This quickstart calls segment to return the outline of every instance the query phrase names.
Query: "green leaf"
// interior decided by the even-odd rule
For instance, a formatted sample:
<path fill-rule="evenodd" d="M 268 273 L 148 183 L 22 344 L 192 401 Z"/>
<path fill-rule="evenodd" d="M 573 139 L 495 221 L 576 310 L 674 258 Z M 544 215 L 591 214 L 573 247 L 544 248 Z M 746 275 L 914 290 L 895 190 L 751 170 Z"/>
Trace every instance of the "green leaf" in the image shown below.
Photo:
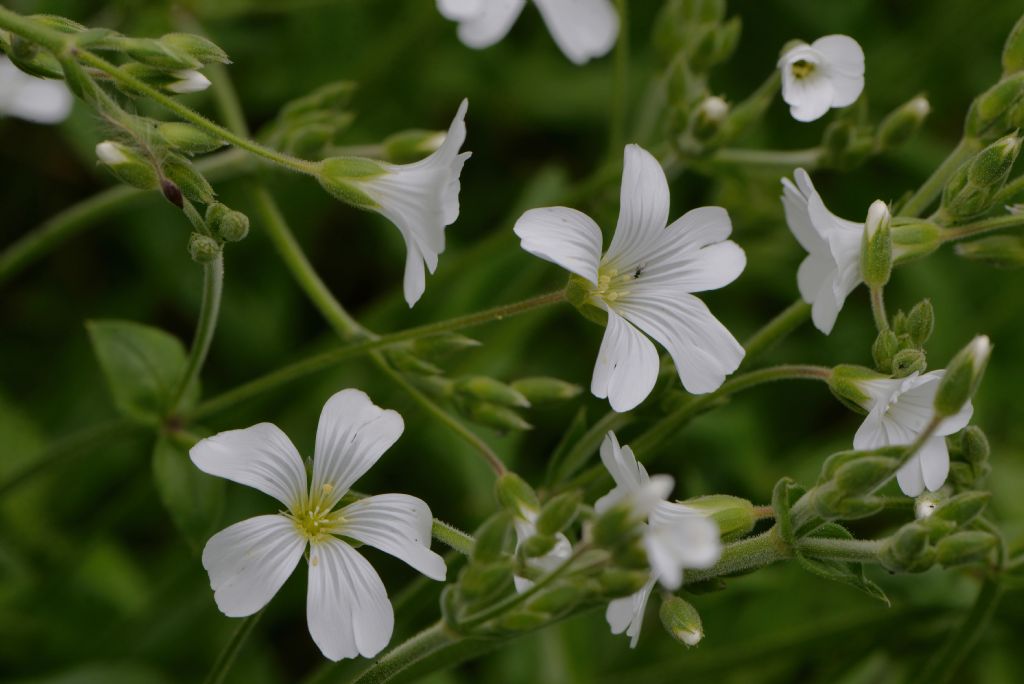
<path fill-rule="evenodd" d="M 807 557 L 796 549 L 795 554 L 797 562 L 807 571 L 829 580 L 847 584 L 883 602 L 887 605 L 891 605 L 889 598 L 880 587 L 865 576 L 862 563 Z M 854 539 L 853 535 L 843 527 L 835 523 L 825 523 L 813 532 L 809 537 L 836 539 Z"/>
<path fill-rule="evenodd" d="M 178 339 L 159 329 L 127 321 L 102 320 L 88 322 L 87 327 L 94 349 L 118 409 L 127 416 L 148 421 L 161 418 L 170 410 L 178 383 L 186 368 L 186 351 Z M 184 406 L 190 406 L 198 398 L 199 387 L 197 382 L 191 384 L 186 392 Z"/>
<path fill-rule="evenodd" d="M 223 509 L 224 499 L 224 480 L 202 473 L 190 460 L 186 451 L 166 438 L 158 437 L 152 456 L 154 482 L 160 498 L 175 525 L 193 549 L 198 552 L 216 529 Z"/>

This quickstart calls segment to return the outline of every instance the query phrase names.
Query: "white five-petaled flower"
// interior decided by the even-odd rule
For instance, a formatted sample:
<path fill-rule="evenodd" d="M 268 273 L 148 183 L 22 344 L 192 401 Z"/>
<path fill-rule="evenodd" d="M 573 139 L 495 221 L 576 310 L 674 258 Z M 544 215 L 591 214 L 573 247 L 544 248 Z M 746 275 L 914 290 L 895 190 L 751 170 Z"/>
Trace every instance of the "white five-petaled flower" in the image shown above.
<path fill-rule="evenodd" d="M 887 446 L 909 445 L 914 442 L 930 423 L 935 415 L 933 405 L 936 392 L 946 371 L 937 370 L 920 375 L 916 372 L 905 378 L 898 379 L 884 378 L 860 381 L 859 386 L 869 396 L 869 402 L 863 407 L 870 412 L 854 436 L 854 448 L 859 449 L 871 449 Z M 948 475 L 950 465 L 945 436 L 954 434 L 968 425 L 973 412 L 973 405 L 968 401 L 958 413 L 943 420 L 930 438 L 926 440 L 919 450 L 897 473 L 898 484 L 905 495 L 917 497 L 925 490 L 935 491 L 943 485 Z"/>
<path fill-rule="evenodd" d="M 65 120 L 71 111 L 73 99 L 72 94 L 62 81 L 39 78 L 22 72 L 8 58 L 0 56 L 0 116 L 9 116 L 41 124 L 56 124 Z"/>
<path fill-rule="evenodd" d="M 717 524 L 699 511 L 686 505 L 663 500 L 671 486 L 671 478 L 661 475 L 650 477 L 643 465 L 638 462 L 629 446 L 620 447 L 614 432 L 609 432 L 601 446 L 601 459 L 615 482 L 615 487 L 594 504 L 598 515 L 631 496 L 647 500 L 652 497 L 645 490 L 655 490 L 653 505 L 649 504 L 648 523 L 643 534 L 643 543 L 651 570 L 651 577 L 640 590 L 632 595 L 611 601 L 606 610 L 606 619 L 615 635 L 625 632 L 631 639 L 631 648 L 637 643 L 647 602 L 656 582 L 673 592 L 682 585 L 684 568 L 708 568 L 720 559 L 722 547 Z M 657 487 L 658 479 L 669 481 L 669 488 Z"/>
<path fill-rule="evenodd" d="M 817 39 L 811 44 L 800 43 L 786 51 L 778 61 L 782 79 L 782 97 L 789 106 L 793 118 L 802 122 L 814 121 L 824 115 L 829 109 L 849 106 L 857 100 L 864 88 L 864 53 L 857 41 L 846 35 L 829 35 Z"/>
<path fill-rule="evenodd" d="M 798 287 L 802 298 L 812 305 L 812 320 L 816 328 L 826 334 L 830 333 L 847 296 L 861 283 L 860 261 L 865 224 L 841 219 L 830 212 L 815 189 L 808 174 L 801 167 L 794 171 L 795 184 L 787 178 L 782 179 L 783 190 L 782 201 L 788 226 L 808 255 L 800 265 L 797 276 Z"/>
<path fill-rule="evenodd" d="M 395 556 L 432 579 L 445 580 L 446 568 L 442 558 L 430 550 L 432 517 L 426 502 L 405 494 L 386 494 L 367 497 L 334 511 L 346 492 L 398 438 L 405 427 L 400 414 L 375 406 L 363 391 L 348 389 L 333 395 L 325 404 L 318 424 L 310 488 L 302 459 L 287 436 L 273 424 L 262 423 L 249 428 L 224 432 L 198 442 L 190 452 L 193 463 L 205 472 L 256 488 L 280 501 L 286 509 L 278 514 L 256 516 L 230 526 L 209 539 L 202 556 L 219 609 L 231 618 L 251 615 L 265 606 L 292 573 L 308 546 L 307 622 L 311 636 L 324 655 L 331 660 L 376 655 L 392 636 L 394 616 L 383 582 L 368 561 L 342 538 L 356 540 Z"/>
<path fill-rule="evenodd" d="M 619 217 L 612 242 L 602 258 L 602 231 L 591 218 L 573 208 L 555 207 L 528 210 L 517 222 L 514 229 L 526 251 L 559 265 L 586 280 L 588 303 L 607 312 L 607 324 L 590 387 L 595 396 L 608 399 L 613 409 L 622 413 L 635 407 L 645 399 L 656 384 L 660 358 L 648 335 L 668 349 L 685 390 L 697 394 L 714 391 L 738 366 L 745 353 L 742 347 L 694 293 L 721 288 L 736 279 L 746 266 L 744 250 L 728 239 L 732 225 L 725 209 L 716 206 L 693 209 L 666 227 L 669 213 L 669 188 L 664 172 L 654 157 L 640 146 L 626 145 Z"/>
<path fill-rule="evenodd" d="M 572 62 L 579 65 L 608 53 L 615 43 L 619 29 L 619 18 L 611 0 L 533 0 L 557 45 Z M 445 18 L 459 23 L 458 36 L 465 45 L 475 49 L 487 48 L 506 36 L 525 6 L 527 0 L 437 0 L 438 9 Z"/>

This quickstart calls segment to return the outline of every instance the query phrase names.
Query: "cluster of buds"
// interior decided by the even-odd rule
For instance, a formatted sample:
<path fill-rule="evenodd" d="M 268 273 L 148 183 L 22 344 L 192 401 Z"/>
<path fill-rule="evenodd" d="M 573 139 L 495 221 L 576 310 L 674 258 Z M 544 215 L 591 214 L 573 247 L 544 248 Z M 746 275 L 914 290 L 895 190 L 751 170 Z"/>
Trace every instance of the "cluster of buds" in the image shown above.
<path fill-rule="evenodd" d="M 299 98 L 293 100 L 283 107 L 277 117 L 261 131 L 258 137 L 266 145 L 303 158 L 318 158 L 330 155 L 331 149 L 355 119 L 355 114 L 348 109 L 356 86 L 352 81 L 337 81 L 326 84 Z"/>
<path fill-rule="evenodd" d="M 944 189 L 942 199 L 942 211 L 944 215 L 957 222 L 977 217 L 989 211 L 996 204 L 1021 149 L 1021 137 L 1014 132 L 993 142 L 959 167 L 947 183 Z"/>
<path fill-rule="evenodd" d="M 891 328 L 881 331 L 872 346 L 872 354 L 877 370 L 896 378 L 904 378 L 916 372 L 923 373 L 927 368 L 927 357 L 924 347 L 934 331 L 934 310 L 930 300 L 924 299 L 906 312 L 900 310 L 893 316 Z"/>
<path fill-rule="evenodd" d="M 885 541 L 879 556 L 883 566 L 894 572 L 923 572 L 937 563 L 947 568 L 962 565 L 989 561 L 998 541 L 992 533 L 977 528 L 974 524 L 987 505 L 991 495 L 985 492 L 969 491 L 943 499 L 932 495 L 921 505 L 917 507 L 918 519 L 901 527 Z"/>

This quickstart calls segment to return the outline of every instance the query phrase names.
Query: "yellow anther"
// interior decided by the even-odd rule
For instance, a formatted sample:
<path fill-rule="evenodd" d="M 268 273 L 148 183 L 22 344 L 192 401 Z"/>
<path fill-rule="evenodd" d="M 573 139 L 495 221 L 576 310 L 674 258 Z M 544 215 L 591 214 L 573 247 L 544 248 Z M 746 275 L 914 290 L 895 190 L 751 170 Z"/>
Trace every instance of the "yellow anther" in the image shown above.
<path fill-rule="evenodd" d="M 791 65 L 791 70 L 794 76 L 798 78 L 803 78 L 809 75 L 815 71 L 816 66 L 814 63 L 803 60 L 798 60 Z"/>
<path fill-rule="evenodd" d="M 333 491 L 334 487 L 332 484 L 328 483 L 324 483 L 322 486 L 322 490 L 325 494 L 329 494 Z"/>

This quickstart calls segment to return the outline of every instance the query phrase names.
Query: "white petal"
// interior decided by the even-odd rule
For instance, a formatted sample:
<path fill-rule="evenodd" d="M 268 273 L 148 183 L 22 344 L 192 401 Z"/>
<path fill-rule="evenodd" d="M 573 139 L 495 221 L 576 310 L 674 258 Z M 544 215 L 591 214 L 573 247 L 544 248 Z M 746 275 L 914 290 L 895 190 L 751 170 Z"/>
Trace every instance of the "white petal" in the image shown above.
<path fill-rule="evenodd" d="M 823 67 L 834 88 L 831 107 L 844 107 L 854 103 L 864 89 L 864 53 L 857 41 L 848 36 L 836 34 L 822 37 L 813 42 L 811 47 L 823 55 L 826 61 Z"/>
<path fill-rule="evenodd" d="M 306 542 L 289 518 L 274 514 L 254 517 L 232 525 L 210 538 L 202 552 L 202 564 L 208 573 L 218 608 L 228 617 L 241 617 L 251 615 L 263 608 L 277 592 L 293 571 L 302 555 Z"/>
<path fill-rule="evenodd" d="M 546 573 L 553 571 L 569 558 L 572 554 L 572 545 L 566 536 L 558 532 L 555 536 L 555 544 L 549 552 L 539 557 L 528 559 L 529 566 Z M 519 518 L 514 518 L 514 526 L 517 538 L 516 551 L 530 537 L 536 533 L 536 528 L 533 523 Z M 515 575 L 513 579 L 515 589 L 517 593 L 523 593 L 535 584 L 527 578 Z"/>
<path fill-rule="evenodd" d="M 919 461 L 925 487 L 930 491 L 935 491 L 942 487 L 945 482 L 950 470 L 950 462 L 948 450 L 944 437 L 938 436 L 933 436 L 924 443 L 915 458 Z"/>
<path fill-rule="evenodd" d="M 619 18 L 611 0 L 534 0 L 542 15 L 555 42 L 566 56 L 577 65 L 586 63 L 589 59 L 602 56 L 608 53 L 615 43 L 619 28 Z"/>
<path fill-rule="evenodd" d="M 897 471 L 897 480 L 901 491 L 908 496 L 917 497 L 924 491 L 925 487 L 920 459 L 921 453 L 915 455 Z"/>
<path fill-rule="evenodd" d="M 653 343 L 628 322 L 614 311 L 609 309 L 607 326 L 599 350 L 591 385 L 591 391 L 598 399 L 607 397 L 613 410 L 623 412 L 633 409 L 647 397 L 655 386 L 659 369 L 659 358 Z"/>
<path fill-rule="evenodd" d="M 334 661 L 358 656 L 372 657 L 381 651 L 391 639 L 394 623 L 393 610 L 381 579 L 370 563 L 349 545 L 334 537 L 329 537 L 310 546 L 309 579 L 307 598 L 307 622 L 311 636 L 325 657 Z"/>
<path fill-rule="evenodd" d="M 404 424 L 400 415 L 394 411 L 378 408 L 361 390 L 347 389 L 334 394 L 324 405 L 318 424 L 313 464 L 312 494 L 321 496 L 321 502 L 327 511 L 334 506 L 348 490 L 397 440 L 403 432 Z"/>
<path fill-rule="evenodd" d="M 624 631 L 630 638 L 630 647 L 635 649 L 642 626 L 645 609 L 656 580 L 653 575 L 639 591 L 629 596 L 616 599 L 610 602 L 606 610 L 606 619 L 613 634 L 619 634 Z"/>
<path fill-rule="evenodd" d="M 833 291 L 832 284 L 835 280 L 837 274 L 833 271 L 830 275 L 830 279 L 817 294 L 812 306 L 812 322 L 819 331 L 827 335 L 831 333 L 844 302 L 838 301 Z"/>
<path fill-rule="evenodd" d="M 782 200 L 787 224 L 793 234 L 801 245 L 809 254 L 828 253 L 828 246 L 811 220 L 808 207 L 809 198 L 817 194 L 808 174 L 801 167 L 794 171 L 795 184 L 787 178 L 782 178 L 783 191 Z"/>
<path fill-rule="evenodd" d="M 505 37 L 518 17 L 525 5 L 526 0 L 483 0 L 482 5 L 482 10 L 461 21 L 458 30 L 458 37 L 466 46 L 477 49 L 488 47 L 498 42 Z"/>
<path fill-rule="evenodd" d="M 342 522 L 333 532 L 355 539 L 392 555 L 408 564 L 419 572 L 435 580 L 442 581 L 446 578 L 446 567 L 442 557 L 430 550 L 432 519 L 430 510 L 426 503 L 415 497 L 403 494 L 382 494 L 361 499 L 341 510 Z"/>
<path fill-rule="evenodd" d="M 521 240 L 522 248 L 532 254 L 556 264 L 588 280 L 596 285 L 598 277 L 597 272 L 601 256 L 602 235 L 599 227 L 590 217 L 577 210 L 564 207 L 549 207 L 529 210 L 520 217 L 514 227 L 514 232 Z"/>
<path fill-rule="evenodd" d="M 440 13 L 447 19 L 455 21 L 462 21 L 473 18 L 484 10 L 485 0 L 437 0 L 437 6 Z"/>
<path fill-rule="evenodd" d="M 798 288 L 802 298 L 805 302 L 814 303 L 827 285 L 829 289 L 825 291 L 826 296 L 831 293 L 831 285 L 836 271 L 834 261 L 829 257 L 818 254 L 809 254 L 801 263 L 798 269 L 797 278 Z"/>
<path fill-rule="evenodd" d="M 815 75 L 794 81 L 787 98 L 784 88 L 784 98 L 791 106 L 790 112 L 794 119 L 803 122 L 809 122 L 819 119 L 830 109 L 835 94 L 832 82 L 823 75 Z"/>
<path fill-rule="evenodd" d="M 629 446 L 621 447 L 614 432 L 608 431 L 600 447 L 600 455 L 602 462 L 616 484 L 615 488 L 595 502 L 595 510 L 598 514 L 602 513 L 613 506 L 625 496 L 636 491 L 649 482 L 650 478 L 644 466 L 638 462 L 634 454 Z"/>
<path fill-rule="evenodd" d="M 403 277 L 403 295 L 410 309 L 420 299 L 425 291 L 426 280 L 424 262 L 424 256 L 417 245 L 413 240 L 406 240 L 407 249 L 406 260 Z"/>
<path fill-rule="evenodd" d="M 652 510 L 649 525 L 644 536 L 644 545 L 653 574 L 657 576 L 664 587 L 673 591 L 681 587 L 684 568 L 706 568 L 714 564 L 721 555 L 721 545 L 718 528 L 714 521 L 683 505 L 660 501 Z"/>
<path fill-rule="evenodd" d="M 269 423 L 261 423 L 249 428 L 225 431 L 199 441 L 190 451 L 191 460 L 201 471 L 255 488 L 275 498 L 287 507 L 292 508 L 304 501 L 307 494 L 307 480 L 304 465 L 293 444 L 279 428 Z"/>
<path fill-rule="evenodd" d="M 70 113 L 73 103 L 73 97 L 63 82 L 34 77 L 21 71 L 5 57 L 0 56 L 0 115 L 6 115 L 41 124 L 56 124 L 62 122 Z"/>
<path fill-rule="evenodd" d="M 716 319 L 702 301 L 692 295 L 668 291 L 662 292 L 636 285 L 629 295 L 616 302 L 616 308 L 622 316 L 659 342 L 671 355 L 684 388 L 692 394 L 708 393 L 717 389 L 728 375 L 738 367 L 745 353 L 743 348 L 721 322 Z"/>
<path fill-rule="evenodd" d="M 882 424 L 882 419 L 884 408 L 884 404 L 873 407 L 855 434 L 853 442 L 854 448 L 858 450 L 868 450 L 888 446 L 889 442 Z"/>
<path fill-rule="evenodd" d="M 669 191 L 666 176 L 658 161 L 648 152 L 638 145 L 630 144 L 625 147 L 623 172 L 620 196 L 620 211 L 614 235 L 603 262 L 615 265 L 622 264 L 624 268 L 643 259 L 654 251 L 654 247 L 661 240 L 667 223 L 669 208 Z"/>

